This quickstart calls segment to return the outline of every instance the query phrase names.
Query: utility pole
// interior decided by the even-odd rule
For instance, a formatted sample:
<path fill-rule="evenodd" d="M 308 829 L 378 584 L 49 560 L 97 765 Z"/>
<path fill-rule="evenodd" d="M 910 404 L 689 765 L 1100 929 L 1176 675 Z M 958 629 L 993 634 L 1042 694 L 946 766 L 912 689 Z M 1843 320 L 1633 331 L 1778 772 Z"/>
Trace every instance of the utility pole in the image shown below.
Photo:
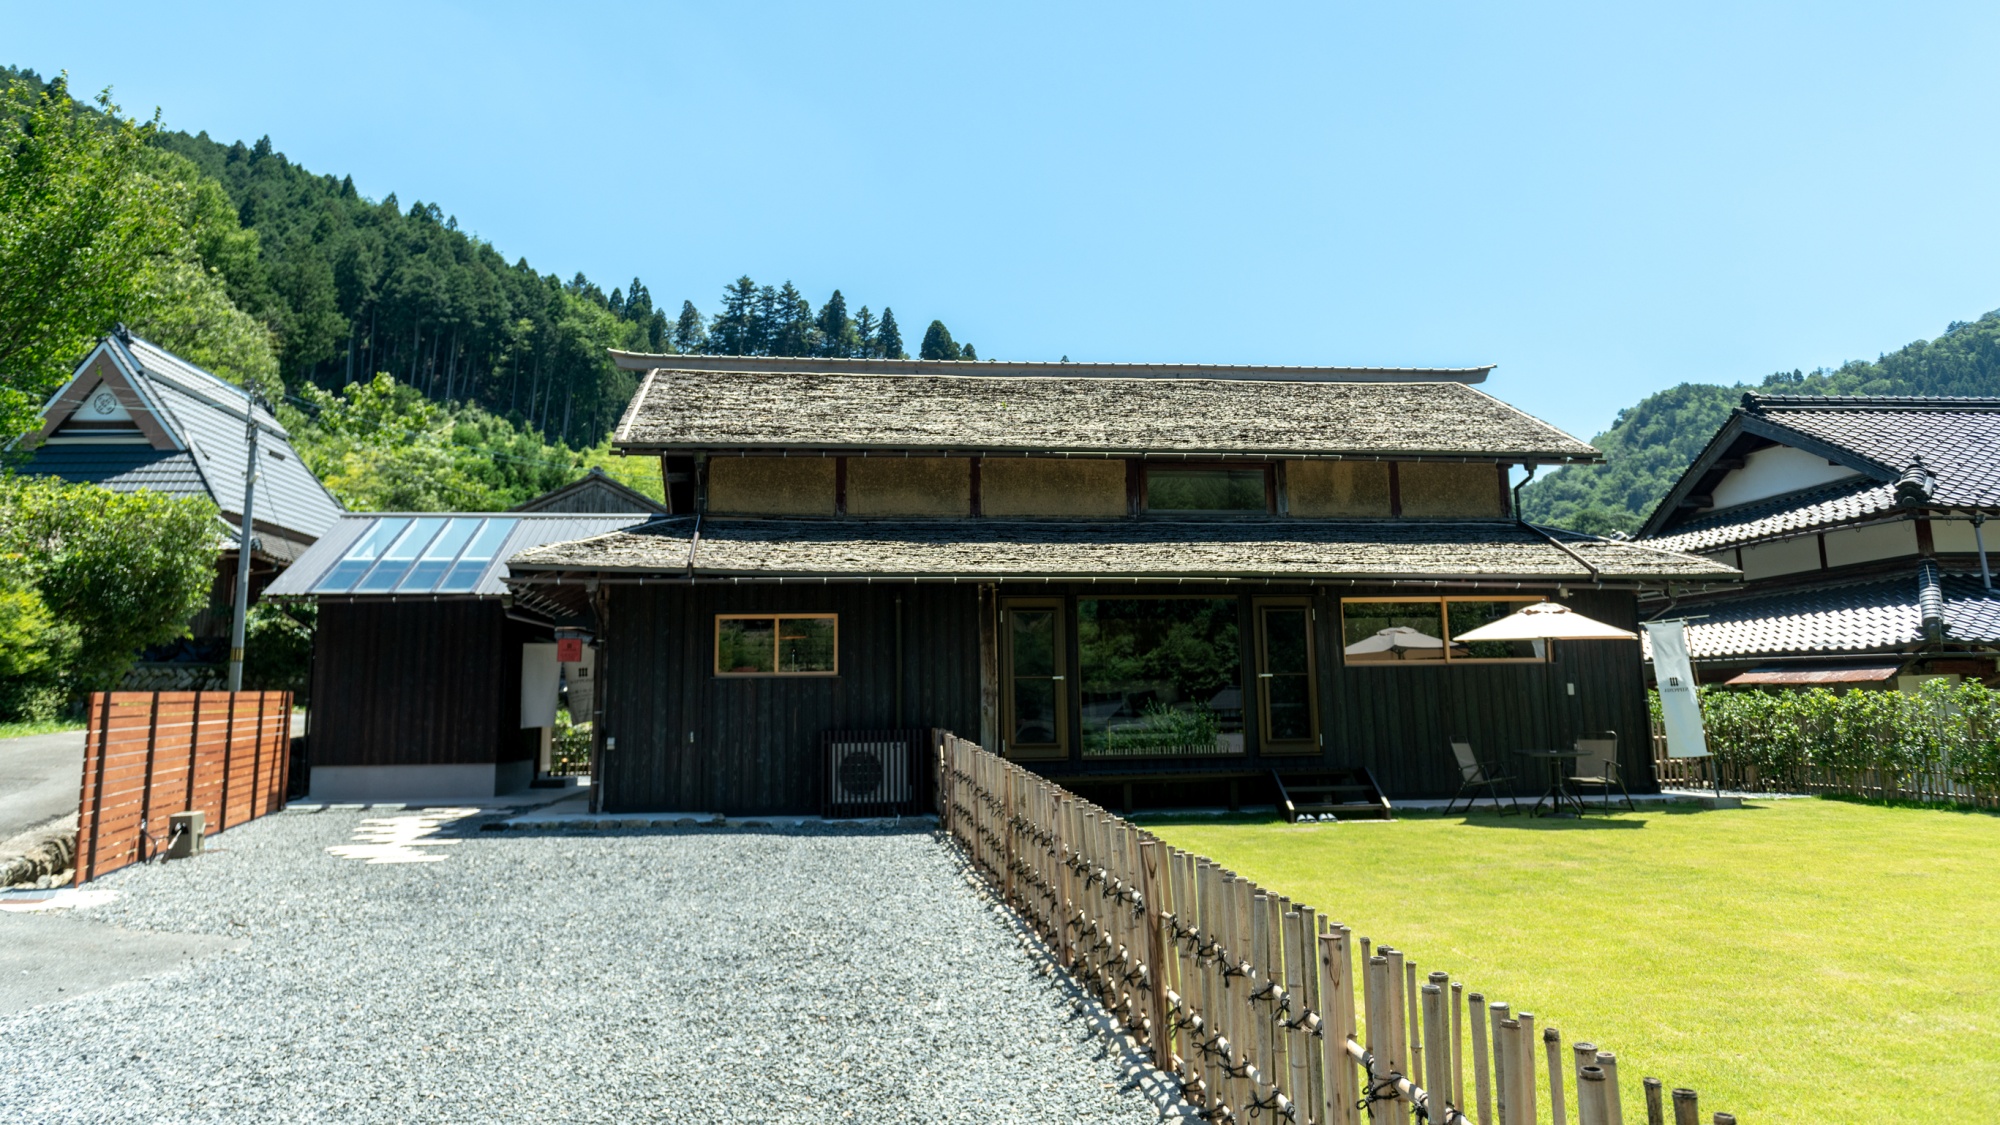
<path fill-rule="evenodd" d="M 252 527 L 256 483 L 259 471 L 258 457 L 259 427 L 254 414 L 262 399 L 253 391 L 246 391 L 247 401 L 246 411 L 248 448 L 235 580 L 228 688 L 232 693 L 242 691 L 242 684 L 253 532 Z"/>

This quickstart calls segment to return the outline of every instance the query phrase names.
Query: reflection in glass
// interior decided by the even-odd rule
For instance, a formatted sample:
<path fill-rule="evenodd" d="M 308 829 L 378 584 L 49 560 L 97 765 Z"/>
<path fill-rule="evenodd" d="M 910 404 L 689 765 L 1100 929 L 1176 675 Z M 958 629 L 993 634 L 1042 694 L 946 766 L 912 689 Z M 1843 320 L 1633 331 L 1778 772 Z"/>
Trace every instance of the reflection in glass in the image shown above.
<path fill-rule="evenodd" d="M 1445 603 L 1450 635 L 1457 636 L 1509 616 L 1531 603 L 1522 601 L 1463 601 L 1454 599 Z M 1541 659 L 1546 642 L 1536 640 L 1453 643 L 1452 659 Z"/>
<path fill-rule="evenodd" d="M 439 518 L 423 518 L 414 520 L 408 531 L 383 553 L 382 561 L 355 587 L 356 592 L 381 592 L 391 590 L 404 576 L 438 530 L 447 521 Z"/>
<path fill-rule="evenodd" d="M 829 673 L 835 671 L 835 621 L 827 617 L 779 618 L 777 667 L 779 671 L 789 673 Z"/>
<path fill-rule="evenodd" d="M 344 593 L 372 566 L 410 523 L 407 518 L 390 517 L 380 520 L 364 532 L 338 563 L 315 585 L 314 592 Z"/>
<path fill-rule="evenodd" d="M 1243 750 L 1242 652 L 1238 634 L 1238 601 L 1232 598 L 1104 598 L 1078 600 L 1078 622 L 1084 755 L 1188 755 L 1239 753 Z"/>
<path fill-rule="evenodd" d="M 1147 509 L 1153 511 L 1266 511 L 1265 472 L 1261 469 L 1177 469 L 1149 468 L 1146 475 Z"/>
<path fill-rule="evenodd" d="M 1013 729 L 1010 740 L 1014 747 L 1044 747 L 1059 745 L 1056 668 L 1057 646 L 1056 614 L 1054 609 L 1019 609 L 1009 611 L 1009 628 Z"/>
<path fill-rule="evenodd" d="M 774 671 L 776 621 L 772 618 L 723 618 L 717 622 L 716 670 L 718 674 L 748 674 L 769 673 Z"/>
<path fill-rule="evenodd" d="M 1313 739 L 1311 715 L 1311 686 L 1309 651 L 1309 619 L 1306 607 L 1270 607 L 1263 610 L 1265 675 L 1262 679 L 1265 693 L 1267 730 L 1264 738 L 1274 742 L 1304 742 Z"/>
<path fill-rule="evenodd" d="M 1440 661 L 1444 658 L 1445 630 L 1439 601 L 1430 600 L 1402 602 L 1344 602 L 1342 606 L 1343 650 L 1346 663 L 1383 663 L 1413 661 Z"/>

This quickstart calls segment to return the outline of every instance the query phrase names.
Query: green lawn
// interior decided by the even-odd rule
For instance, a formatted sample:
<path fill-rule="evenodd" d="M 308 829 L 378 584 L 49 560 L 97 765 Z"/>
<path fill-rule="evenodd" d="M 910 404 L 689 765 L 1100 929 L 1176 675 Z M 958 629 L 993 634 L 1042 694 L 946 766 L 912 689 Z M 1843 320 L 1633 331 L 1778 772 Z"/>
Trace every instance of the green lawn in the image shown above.
<path fill-rule="evenodd" d="M 55 720 L 21 721 L 15 722 L 0 722 L 0 739 L 5 739 L 83 729 L 86 723 L 81 719 L 59 719 Z"/>
<path fill-rule="evenodd" d="M 2000 1115 L 2000 815 L 1786 799 L 1715 812 L 1688 806 L 1567 821 L 1416 815 L 1393 822 L 1289 826 L 1277 821 L 1140 820 L 1169 843 L 1209 857 L 1411 956 L 1425 973 L 1440 969 L 1550 1026 L 1618 1053 L 1626 1121 L 1644 1121 L 1641 1075 L 1698 1090 L 1704 1113 L 1727 1109 L 1744 1122 L 1912 1122 Z"/>

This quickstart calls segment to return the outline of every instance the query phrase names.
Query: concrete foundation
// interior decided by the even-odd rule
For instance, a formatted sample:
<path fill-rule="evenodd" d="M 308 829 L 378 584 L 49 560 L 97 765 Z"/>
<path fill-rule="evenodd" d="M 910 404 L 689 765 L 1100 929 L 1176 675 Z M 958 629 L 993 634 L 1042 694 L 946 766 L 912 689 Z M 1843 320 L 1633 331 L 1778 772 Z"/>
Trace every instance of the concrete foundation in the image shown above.
<path fill-rule="evenodd" d="M 355 766 L 315 766 L 311 771 L 310 799 L 315 801 L 360 802 L 484 798 L 525 790 L 533 780 L 534 762 L 524 760 L 515 762 L 447 765 Z"/>

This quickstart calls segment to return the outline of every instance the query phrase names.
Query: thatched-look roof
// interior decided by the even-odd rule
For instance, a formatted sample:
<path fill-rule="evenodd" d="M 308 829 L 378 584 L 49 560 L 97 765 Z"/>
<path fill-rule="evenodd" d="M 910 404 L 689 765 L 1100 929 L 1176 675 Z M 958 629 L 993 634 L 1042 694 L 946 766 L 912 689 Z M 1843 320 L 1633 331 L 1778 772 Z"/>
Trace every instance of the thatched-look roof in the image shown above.
<path fill-rule="evenodd" d="M 1737 572 L 1702 558 L 1502 522 L 1257 520 L 1253 521 L 1135 520 L 1097 523 L 991 520 L 705 519 L 697 543 L 693 517 L 668 517 L 625 531 L 527 550 L 509 560 L 515 580 L 552 572 L 653 573 L 719 577 L 940 578 L 1137 578 L 1446 579 L 1565 581 L 1713 581 L 1734 579 Z"/>
<path fill-rule="evenodd" d="M 743 449 L 1014 453 L 1135 456 L 1439 457 L 1561 462 L 1601 460 L 1596 449 L 1442 372 L 1432 381 L 1342 381 L 1323 378 L 989 375 L 961 371 L 979 364 L 937 364 L 950 373 L 890 374 L 807 371 L 654 369 L 647 374 L 617 430 L 614 441 L 628 452 Z"/>

